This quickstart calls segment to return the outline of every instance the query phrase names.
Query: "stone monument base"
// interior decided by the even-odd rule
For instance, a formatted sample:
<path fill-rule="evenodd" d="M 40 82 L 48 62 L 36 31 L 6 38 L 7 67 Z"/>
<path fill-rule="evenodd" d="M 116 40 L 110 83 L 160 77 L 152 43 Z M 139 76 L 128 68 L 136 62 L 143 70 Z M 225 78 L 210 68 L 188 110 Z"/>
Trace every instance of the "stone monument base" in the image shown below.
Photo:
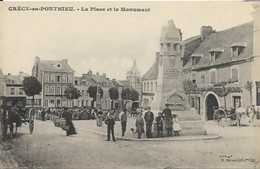
<path fill-rule="evenodd" d="M 201 121 L 201 116 L 191 109 L 190 110 L 176 111 L 172 111 L 173 113 L 179 115 L 177 116 L 182 130 L 180 134 L 181 135 L 205 135 L 207 134 L 205 129 L 204 127 L 204 123 L 205 122 Z"/>

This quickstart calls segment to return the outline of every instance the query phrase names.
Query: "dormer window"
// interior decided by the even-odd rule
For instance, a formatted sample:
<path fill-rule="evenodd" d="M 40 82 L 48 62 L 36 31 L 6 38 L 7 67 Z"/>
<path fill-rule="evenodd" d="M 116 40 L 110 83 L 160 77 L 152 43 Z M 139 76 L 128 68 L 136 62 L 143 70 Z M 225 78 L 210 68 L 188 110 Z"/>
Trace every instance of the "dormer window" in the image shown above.
<path fill-rule="evenodd" d="M 235 58 L 239 56 L 243 51 L 244 49 L 247 45 L 246 43 L 242 43 L 236 42 L 237 43 L 233 43 L 230 47 L 231 47 L 231 58 Z"/>
<path fill-rule="evenodd" d="M 220 56 L 223 51 L 224 53 L 224 49 L 218 48 L 214 48 L 209 51 L 210 55 L 210 59 L 211 63 L 212 63 L 217 60 Z"/>
<path fill-rule="evenodd" d="M 192 55 L 191 56 L 192 62 L 192 66 L 195 66 L 200 60 L 202 56 L 203 55 L 198 54 L 194 54 Z"/>

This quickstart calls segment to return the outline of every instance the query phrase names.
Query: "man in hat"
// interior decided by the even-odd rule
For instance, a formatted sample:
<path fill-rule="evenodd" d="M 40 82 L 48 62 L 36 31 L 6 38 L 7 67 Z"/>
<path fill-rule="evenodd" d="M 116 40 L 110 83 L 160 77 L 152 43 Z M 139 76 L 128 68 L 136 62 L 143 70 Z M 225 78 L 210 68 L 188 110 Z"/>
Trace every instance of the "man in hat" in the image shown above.
<path fill-rule="evenodd" d="M 148 108 L 147 110 L 149 110 L 145 113 L 144 117 L 146 125 L 146 134 L 147 138 L 152 138 L 152 133 L 151 133 L 153 121 L 154 121 L 154 116 L 153 112 L 149 111 L 152 109 L 149 107 Z"/>
<path fill-rule="evenodd" d="M 167 107 L 163 110 L 163 115 L 165 119 L 165 128 L 167 132 L 167 136 L 170 137 L 168 136 L 172 136 L 172 129 L 173 131 L 172 126 L 172 112 L 170 108 L 169 109 L 169 105 L 168 102 L 165 106 Z"/>

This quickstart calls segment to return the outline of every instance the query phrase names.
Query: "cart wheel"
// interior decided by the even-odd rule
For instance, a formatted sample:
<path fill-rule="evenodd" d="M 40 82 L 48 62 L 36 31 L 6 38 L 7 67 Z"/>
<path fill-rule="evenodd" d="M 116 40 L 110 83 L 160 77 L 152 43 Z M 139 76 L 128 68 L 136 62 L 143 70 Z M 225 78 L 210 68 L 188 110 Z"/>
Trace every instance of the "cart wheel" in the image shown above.
<path fill-rule="evenodd" d="M 217 122 L 217 124 L 223 127 L 226 126 L 227 120 L 227 116 L 225 111 L 221 109 L 219 109 L 215 111 L 213 115 L 213 120 Z"/>

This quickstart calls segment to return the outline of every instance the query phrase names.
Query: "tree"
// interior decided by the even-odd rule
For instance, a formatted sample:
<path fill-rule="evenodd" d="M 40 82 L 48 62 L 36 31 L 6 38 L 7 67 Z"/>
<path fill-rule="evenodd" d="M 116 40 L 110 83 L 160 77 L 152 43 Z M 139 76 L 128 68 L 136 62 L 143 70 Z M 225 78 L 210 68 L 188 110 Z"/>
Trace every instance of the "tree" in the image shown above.
<path fill-rule="evenodd" d="M 91 107 L 94 107 L 94 102 L 96 101 L 97 91 L 97 86 L 90 86 L 87 91 L 89 94 L 89 95 L 92 99 L 91 103 Z M 103 96 L 103 90 L 104 89 L 100 88 L 100 98 L 104 97 Z"/>
<path fill-rule="evenodd" d="M 78 89 L 72 86 L 68 86 L 70 87 L 66 88 L 65 92 L 64 90 L 65 96 L 66 98 L 71 100 L 72 102 L 74 99 L 78 99 L 81 95 L 79 91 L 77 90 Z"/>
<path fill-rule="evenodd" d="M 125 104 L 129 103 L 127 102 L 131 100 L 132 101 L 137 101 L 139 98 L 139 93 L 135 90 L 132 88 L 127 88 L 123 90 L 121 95 L 123 100 L 126 100 L 126 103 Z"/>
<path fill-rule="evenodd" d="M 38 94 L 40 94 L 40 93 L 42 90 L 42 86 L 41 84 L 36 77 L 31 76 L 29 77 L 25 77 L 22 84 L 23 88 L 23 91 L 24 89 L 26 95 L 28 96 L 32 96 L 32 107 L 34 107 L 34 96 Z"/>
<path fill-rule="evenodd" d="M 112 105 L 114 105 L 114 101 L 118 99 L 119 97 L 119 93 L 117 88 L 115 87 L 111 87 L 109 90 L 109 94 L 110 98 L 112 101 Z M 112 108 L 114 107 L 112 106 L 111 106 Z"/>

